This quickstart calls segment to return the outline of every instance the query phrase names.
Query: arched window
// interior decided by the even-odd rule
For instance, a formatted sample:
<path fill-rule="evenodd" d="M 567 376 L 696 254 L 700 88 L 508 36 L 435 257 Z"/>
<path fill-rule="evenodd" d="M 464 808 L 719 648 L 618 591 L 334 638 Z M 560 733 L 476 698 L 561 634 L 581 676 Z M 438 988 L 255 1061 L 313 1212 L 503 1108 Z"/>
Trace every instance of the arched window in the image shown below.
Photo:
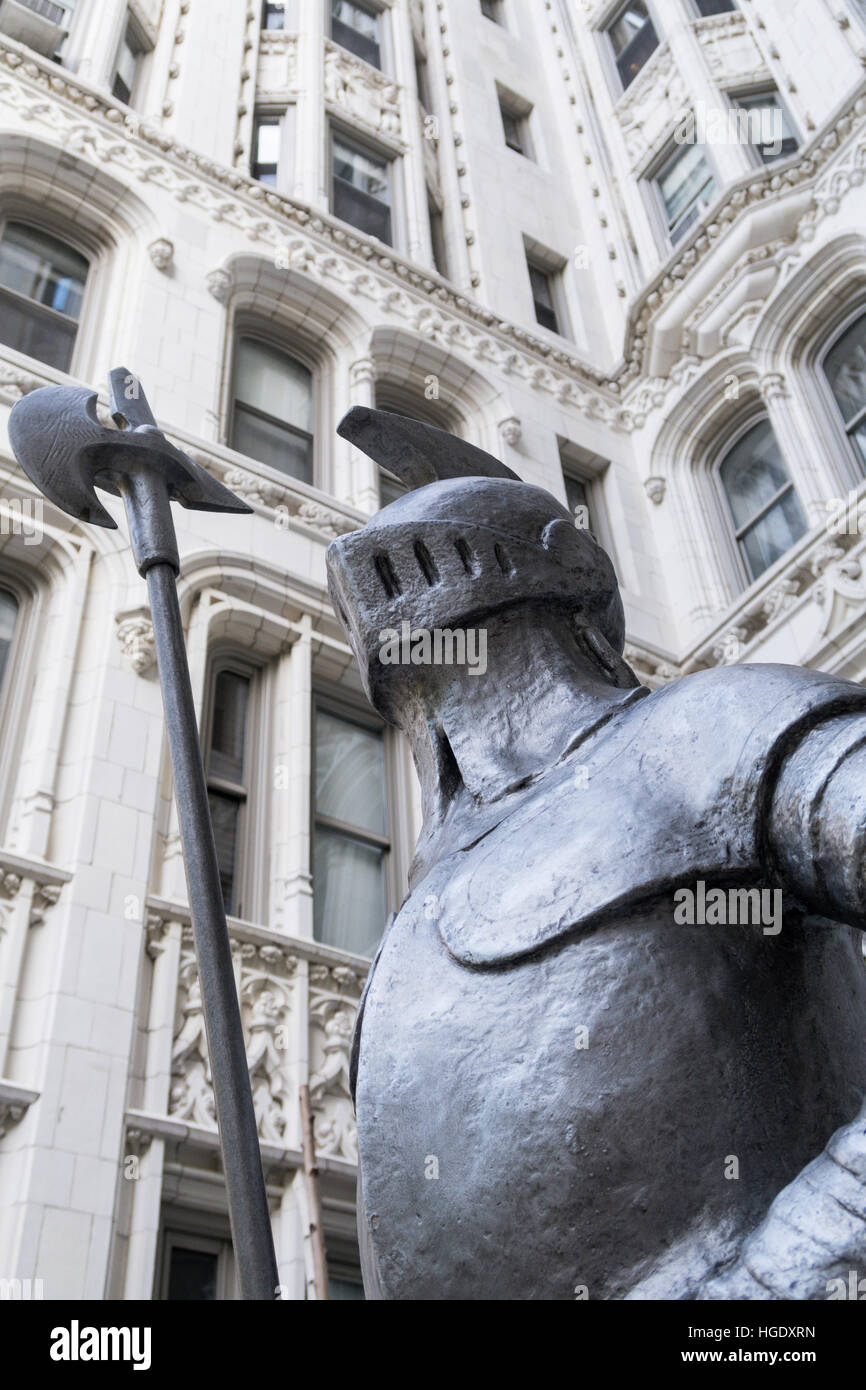
<path fill-rule="evenodd" d="M 238 340 L 235 364 L 231 437 L 231 447 L 292 477 L 311 484 L 313 477 L 313 377 L 307 366 L 257 338 L 242 337 Z"/>
<path fill-rule="evenodd" d="M 4 589 L 0 589 L 0 695 L 2 695 L 3 683 L 19 611 L 18 601 L 12 593 Z"/>
<path fill-rule="evenodd" d="M 763 420 L 751 428 L 727 453 L 720 466 L 720 476 L 733 519 L 737 540 L 751 579 L 756 579 L 795 543 L 807 530 L 805 517 L 783 460 L 769 421 Z"/>
<path fill-rule="evenodd" d="M 65 372 L 69 370 L 77 332 L 88 268 L 88 260 L 60 240 L 24 223 L 8 221 L 0 238 L 0 339 L 8 345 Z"/>
<path fill-rule="evenodd" d="M 824 370 L 843 418 L 846 430 L 855 448 L 861 466 L 866 467 L 866 313 L 845 330 L 824 358 Z"/>

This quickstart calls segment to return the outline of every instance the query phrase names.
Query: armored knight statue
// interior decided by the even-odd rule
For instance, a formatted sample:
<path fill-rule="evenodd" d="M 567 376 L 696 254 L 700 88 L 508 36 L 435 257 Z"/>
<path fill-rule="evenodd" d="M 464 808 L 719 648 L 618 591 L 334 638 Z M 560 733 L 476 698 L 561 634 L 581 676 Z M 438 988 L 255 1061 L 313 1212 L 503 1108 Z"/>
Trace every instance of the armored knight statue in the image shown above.
<path fill-rule="evenodd" d="M 328 550 L 330 588 L 374 708 L 409 737 L 422 788 L 423 822 L 406 900 L 384 936 L 366 988 L 352 1052 L 360 1155 L 359 1222 L 367 1297 L 387 1299 L 829 1299 L 866 1276 L 866 1111 L 866 984 L 861 932 L 866 920 L 866 691 L 855 683 L 792 666 L 745 665 L 698 672 L 651 693 L 623 661 L 624 613 L 611 560 L 555 499 L 464 441 L 389 413 L 353 409 L 340 433 L 404 481 L 409 491 Z M 423 644 L 404 660 L 382 659 L 393 633 L 485 633 L 486 667 L 425 660 Z"/>

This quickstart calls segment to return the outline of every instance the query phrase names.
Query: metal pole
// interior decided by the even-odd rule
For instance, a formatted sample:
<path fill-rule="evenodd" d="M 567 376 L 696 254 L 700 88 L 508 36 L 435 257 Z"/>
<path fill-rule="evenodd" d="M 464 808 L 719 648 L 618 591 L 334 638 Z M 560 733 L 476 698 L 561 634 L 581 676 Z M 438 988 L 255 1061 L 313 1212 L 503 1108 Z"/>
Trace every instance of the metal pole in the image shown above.
<path fill-rule="evenodd" d="M 147 569 L 147 581 L 174 780 L 200 983 L 233 1242 L 243 1300 L 275 1300 L 279 1281 L 247 1061 L 210 813 L 174 572 L 169 564 L 156 564 Z"/>

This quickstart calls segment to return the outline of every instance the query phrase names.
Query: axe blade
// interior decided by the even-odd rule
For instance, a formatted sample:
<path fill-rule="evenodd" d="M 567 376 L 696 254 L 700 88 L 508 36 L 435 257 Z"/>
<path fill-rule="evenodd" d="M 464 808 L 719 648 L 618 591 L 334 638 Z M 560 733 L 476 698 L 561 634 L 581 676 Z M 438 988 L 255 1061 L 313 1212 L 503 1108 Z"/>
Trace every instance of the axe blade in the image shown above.
<path fill-rule="evenodd" d="M 10 415 L 9 432 L 13 451 L 24 472 L 53 504 L 78 520 L 112 528 L 117 525 L 95 495 L 95 487 L 119 496 L 118 480 L 145 466 L 164 482 L 169 498 L 188 509 L 229 513 L 248 513 L 253 509 L 167 440 L 158 427 L 141 388 L 127 398 L 128 383 L 138 381 L 125 367 L 111 373 L 111 401 L 116 421 L 128 428 L 109 429 L 97 417 L 97 394 L 84 387 L 44 387 L 17 401 Z"/>

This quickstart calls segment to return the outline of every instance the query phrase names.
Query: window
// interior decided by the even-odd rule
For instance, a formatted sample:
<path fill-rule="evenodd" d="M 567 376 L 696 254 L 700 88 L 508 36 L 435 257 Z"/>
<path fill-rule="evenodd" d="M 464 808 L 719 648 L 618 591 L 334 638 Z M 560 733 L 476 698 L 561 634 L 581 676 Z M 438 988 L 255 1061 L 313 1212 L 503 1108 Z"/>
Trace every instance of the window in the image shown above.
<path fill-rule="evenodd" d="M 407 486 L 397 477 L 384 467 L 379 468 L 379 498 L 380 508 L 384 508 L 408 491 Z"/>
<path fill-rule="evenodd" d="M 775 89 L 765 90 L 761 92 L 732 96 L 733 107 L 748 113 L 745 119 L 747 126 L 745 138 L 753 145 L 762 161 L 766 164 L 793 154 L 798 149 L 798 141 L 793 131 L 786 111 Z"/>
<path fill-rule="evenodd" d="M 414 58 L 417 94 L 419 102 L 425 114 L 430 114 L 433 110 L 433 106 L 429 78 L 429 67 L 426 59 L 416 47 L 414 53 Z"/>
<path fill-rule="evenodd" d="M 276 187 L 281 139 L 281 122 L 279 116 L 256 116 L 253 133 L 251 171 L 253 177 L 264 184 L 272 187 Z"/>
<path fill-rule="evenodd" d="M 231 1241 L 229 1237 L 210 1236 L 191 1229 L 166 1229 L 163 1235 L 163 1252 L 159 1296 L 165 1301 L 223 1301 L 238 1299 Z M 189 1214 L 190 1224 L 200 1225 L 205 1229 L 207 1224 L 196 1212 Z"/>
<path fill-rule="evenodd" d="M 331 0 L 331 34 L 334 41 L 376 68 L 381 68 L 380 29 L 380 19 L 378 14 L 355 0 Z"/>
<path fill-rule="evenodd" d="M 529 258 L 527 262 L 536 319 L 541 326 L 555 333 L 560 333 L 560 321 L 556 301 L 555 278 L 552 272 Z"/>
<path fill-rule="evenodd" d="M 387 159 L 352 144 L 341 136 L 335 136 L 333 144 L 333 215 L 390 245 L 392 236 L 391 211 L 390 165 Z"/>
<path fill-rule="evenodd" d="M 482 13 L 485 17 L 497 24 L 504 26 L 503 7 L 502 0 L 480 0 L 480 5 Z"/>
<path fill-rule="evenodd" d="M 529 108 L 523 104 L 518 105 L 516 101 L 507 97 L 504 93 L 499 93 L 500 110 L 506 145 L 517 153 L 532 159 L 532 151 L 529 133 Z"/>
<path fill-rule="evenodd" d="M 262 12 L 262 29 L 267 30 L 283 30 L 285 26 L 285 6 L 281 3 L 269 3 L 265 0 Z"/>
<path fill-rule="evenodd" d="M 248 741 L 249 706 L 252 681 L 251 674 L 230 667 L 217 670 L 212 681 L 208 747 L 206 762 L 207 786 L 226 914 L 240 915 L 243 907 L 239 890 L 244 813 L 247 805 Z"/>
<path fill-rule="evenodd" d="M 314 923 L 316 939 L 343 950 L 372 958 L 385 926 L 387 913 L 386 864 L 389 851 L 384 739 L 383 730 L 318 704 L 315 711 Z"/>
<path fill-rule="evenodd" d="M 716 190 L 715 180 L 703 146 L 695 143 L 683 146 L 663 168 L 657 179 L 666 217 L 668 231 L 672 244 L 678 242 L 698 220 L 712 200 Z"/>
<path fill-rule="evenodd" d="M 313 475 L 313 375 L 306 366 L 274 347 L 254 337 L 241 337 L 238 341 L 235 366 L 231 437 L 231 447 L 292 477 L 311 484 Z"/>
<path fill-rule="evenodd" d="M 0 240 L 0 338 L 9 346 L 63 371 L 68 371 L 76 338 L 88 268 L 85 258 L 59 240 L 23 223 L 8 222 Z"/>
<path fill-rule="evenodd" d="M 112 86 L 112 95 L 126 105 L 131 103 L 143 49 L 130 23 L 128 22 L 116 61 L 114 78 Z"/>
<path fill-rule="evenodd" d="M 588 531 L 595 538 L 595 533 L 592 510 L 590 500 L 590 485 L 586 480 L 564 470 L 564 478 L 567 506 L 573 517 L 577 528 Z"/>
<path fill-rule="evenodd" d="M 806 531 L 806 521 L 769 422 L 764 420 L 751 428 L 725 456 L 720 467 L 720 476 L 733 519 L 736 537 L 750 577 L 753 581 L 790 548 Z"/>
<path fill-rule="evenodd" d="M 645 4 L 639 2 L 625 5 L 607 29 L 615 56 L 617 69 L 624 89 L 628 87 L 648 60 L 658 45 L 658 38 Z"/>
<path fill-rule="evenodd" d="M 825 357 L 823 367 L 843 419 L 847 433 L 857 453 L 860 464 L 866 470 L 866 315 L 863 315 L 842 333 Z"/>
<path fill-rule="evenodd" d="M 3 685 L 18 617 L 19 609 L 18 601 L 12 593 L 7 590 L 0 588 L 0 696 L 2 696 Z"/>
<path fill-rule="evenodd" d="M 737 6 L 733 0 L 696 0 L 697 7 L 701 15 L 705 17 L 730 12 L 736 12 Z"/>

